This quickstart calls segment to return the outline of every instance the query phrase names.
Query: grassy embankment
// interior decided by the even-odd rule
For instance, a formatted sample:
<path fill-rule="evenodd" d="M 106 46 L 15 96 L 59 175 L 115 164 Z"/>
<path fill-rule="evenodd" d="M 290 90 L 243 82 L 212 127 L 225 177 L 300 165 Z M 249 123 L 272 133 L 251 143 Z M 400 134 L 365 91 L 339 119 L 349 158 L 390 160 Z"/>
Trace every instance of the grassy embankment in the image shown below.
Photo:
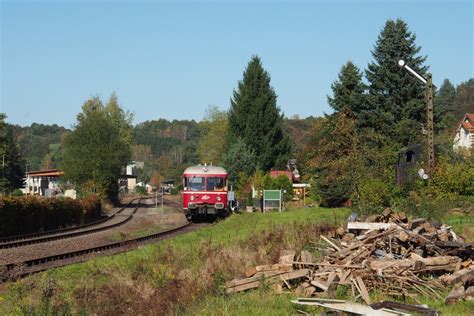
<path fill-rule="evenodd" d="M 318 255 L 311 247 L 311 241 L 316 240 L 319 232 L 325 232 L 330 226 L 339 225 L 349 215 L 349 210 L 342 209 L 332 210 L 318 208 L 293 210 L 289 212 L 279 213 L 233 215 L 228 219 L 201 230 L 116 256 L 100 258 L 84 263 L 56 269 L 15 282 L 0 286 L 0 314 L 15 314 L 31 312 L 58 313 L 139 314 L 160 313 L 164 311 L 193 314 L 288 314 L 297 311 L 290 301 L 294 294 L 275 294 L 266 288 L 229 296 L 223 293 L 223 284 L 245 270 L 247 266 L 276 262 L 281 250 L 292 248 L 296 250 L 307 249 Z M 441 309 L 445 315 L 464 315 L 474 308 L 473 303 L 459 303 L 453 308 L 427 298 L 419 298 L 431 306 Z M 472 241 L 474 221 L 470 216 L 456 215 L 444 220 L 453 226 L 455 231 L 461 234 L 468 232 Z M 375 299 L 379 298 L 376 293 L 372 293 Z M 339 295 L 344 299 L 344 292 Z"/>

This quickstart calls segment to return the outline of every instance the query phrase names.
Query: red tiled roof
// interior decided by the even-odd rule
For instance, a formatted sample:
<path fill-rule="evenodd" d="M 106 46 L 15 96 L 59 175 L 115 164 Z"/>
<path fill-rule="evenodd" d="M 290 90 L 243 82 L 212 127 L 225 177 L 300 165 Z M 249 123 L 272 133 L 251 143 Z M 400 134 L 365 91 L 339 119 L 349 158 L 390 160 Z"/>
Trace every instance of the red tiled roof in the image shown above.
<path fill-rule="evenodd" d="M 466 113 L 466 116 L 471 123 L 472 124 L 474 124 L 474 113 Z"/>
<path fill-rule="evenodd" d="M 462 126 L 465 130 L 470 132 L 474 132 L 474 114 L 470 113 L 466 113 L 461 122 L 460 127 Z"/>

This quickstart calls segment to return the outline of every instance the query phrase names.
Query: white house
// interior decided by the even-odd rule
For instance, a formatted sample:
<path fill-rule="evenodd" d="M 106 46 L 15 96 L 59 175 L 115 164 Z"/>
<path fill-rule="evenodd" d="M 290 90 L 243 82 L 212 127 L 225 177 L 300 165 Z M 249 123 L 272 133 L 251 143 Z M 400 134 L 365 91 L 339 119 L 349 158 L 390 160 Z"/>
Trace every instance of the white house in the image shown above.
<path fill-rule="evenodd" d="M 27 176 L 26 180 L 24 193 L 30 195 L 49 196 L 55 193 L 60 193 L 59 184 L 59 177 L 65 173 L 56 169 L 50 169 L 52 170 L 31 171 L 27 172 Z"/>
<path fill-rule="evenodd" d="M 461 121 L 459 125 L 454 139 L 453 146 L 454 151 L 458 152 L 463 151 L 467 151 L 474 148 L 474 113 L 466 113 Z"/>

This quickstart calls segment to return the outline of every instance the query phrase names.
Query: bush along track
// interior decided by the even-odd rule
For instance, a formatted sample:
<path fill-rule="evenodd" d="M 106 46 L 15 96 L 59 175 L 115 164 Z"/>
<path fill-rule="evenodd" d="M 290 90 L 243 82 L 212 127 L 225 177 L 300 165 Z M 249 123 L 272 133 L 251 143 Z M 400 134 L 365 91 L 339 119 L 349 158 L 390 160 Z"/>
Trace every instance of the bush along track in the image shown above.
<path fill-rule="evenodd" d="M 140 199 L 134 199 L 126 205 L 113 214 L 101 220 L 86 224 L 67 228 L 40 233 L 9 237 L 0 239 L 0 249 L 13 248 L 28 245 L 75 237 L 96 232 L 102 231 L 123 225 L 124 224 L 131 220 L 138 209 L 140 205 Z M 107 226 L 103 226 L 95 228 L 87 229 L 107 222 L 116 217 L 116 215 L 121 213 L 132 204 L 135 200 L 139 200 L 132 213 L 121 221 Z"/>
<path fill-rule="evenodd" d="M 82 200 L 75 200 L 68 198 L 54 198 L 46 199 L 33 196 L 25 196 L 15 197 L 9 196 L 0 198 L 0 236 L 23 235 L 43 230 L 54 230 L 63 227 L 75 225 L 76 226 L 88 221 L 91 221 L 101 216 L 101 203 L 98 197 L 92 196 Z"/>

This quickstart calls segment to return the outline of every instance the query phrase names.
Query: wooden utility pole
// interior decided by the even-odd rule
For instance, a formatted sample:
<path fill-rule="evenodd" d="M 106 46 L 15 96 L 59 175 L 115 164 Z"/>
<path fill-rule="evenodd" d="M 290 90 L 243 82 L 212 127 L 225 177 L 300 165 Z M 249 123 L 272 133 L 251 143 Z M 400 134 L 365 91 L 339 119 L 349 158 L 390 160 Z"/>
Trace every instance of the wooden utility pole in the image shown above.
<path fill-rule="evenodd" d="M 431 173 L 435 166 L 435 161 L 434 138 L 434 134 L 433 111 L 433 101 L 434 89 L 432 81 L 432 76 L 429 72 L 427 75 L 426 92 L 426 104 L 427 126 L 427 147 L 428 153 L 428 173 L 431 177 Z"/>

